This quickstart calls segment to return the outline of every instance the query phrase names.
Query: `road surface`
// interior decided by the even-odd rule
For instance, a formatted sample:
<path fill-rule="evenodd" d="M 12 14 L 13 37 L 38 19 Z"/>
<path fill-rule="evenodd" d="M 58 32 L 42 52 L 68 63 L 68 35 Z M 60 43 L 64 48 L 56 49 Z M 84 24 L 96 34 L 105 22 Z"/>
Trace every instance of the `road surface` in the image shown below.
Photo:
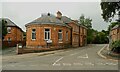
<path fill-rule="evenodd" d="M 38 53 L 35 54 L 35 53 L 19 55 L 15 55 L 15 54 L 15 53 L 10 54 L 9 56 L 9 54 L 3 55 L 3 62 L 2 60 L 3 66 L 3 70 L 118 70 L 118 62 L 116 61 L 105 59 L 99 56 L 97 53 L 101 48 L 105 47 L 105 44 L 93 44 L 91 45 L 90 45 L 83 47 L 68 49 L 60 51 L 59 50 L 54 53 L 43 55 L 41 55 Z M 13 56 L 12 54 L 13 54 L 14 54 Z"/>

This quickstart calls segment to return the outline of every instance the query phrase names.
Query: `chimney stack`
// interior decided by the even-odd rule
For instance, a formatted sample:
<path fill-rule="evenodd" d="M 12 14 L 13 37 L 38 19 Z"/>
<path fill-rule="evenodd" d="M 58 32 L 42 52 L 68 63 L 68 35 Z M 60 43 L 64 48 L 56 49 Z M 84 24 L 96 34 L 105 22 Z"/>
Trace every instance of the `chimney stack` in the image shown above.
<path fill-rule="evenodd" d="M 62 14 L 59 10 L 57 13 L 57 18 L 60 19 L 62 18 Z"/>

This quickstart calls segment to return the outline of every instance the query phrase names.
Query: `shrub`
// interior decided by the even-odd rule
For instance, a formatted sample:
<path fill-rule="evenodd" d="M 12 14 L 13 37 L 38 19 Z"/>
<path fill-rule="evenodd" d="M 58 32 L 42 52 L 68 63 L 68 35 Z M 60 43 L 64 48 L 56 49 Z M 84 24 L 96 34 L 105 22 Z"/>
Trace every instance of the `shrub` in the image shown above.
<path fill-rule="evenodd" d="M 120 40 L 116 40 L 118 41 L 114 41 L 112 44 L 112 49 L 111 50 L 116 53 L 120 53 Z"/>

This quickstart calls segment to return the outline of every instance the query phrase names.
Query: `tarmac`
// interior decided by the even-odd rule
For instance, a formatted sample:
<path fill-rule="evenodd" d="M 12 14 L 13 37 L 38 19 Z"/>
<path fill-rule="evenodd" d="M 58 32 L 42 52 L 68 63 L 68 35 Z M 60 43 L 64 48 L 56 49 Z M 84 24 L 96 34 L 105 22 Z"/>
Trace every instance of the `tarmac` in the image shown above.
<path fill-rule="evenodd" d="M 105 46 L 96 53 L 101 57 L 105 59 L 107 59 L 115 61 L 120 61 L 120 54 L 116 54 L 109 50 L 109 45 L 107 45 Z"/>

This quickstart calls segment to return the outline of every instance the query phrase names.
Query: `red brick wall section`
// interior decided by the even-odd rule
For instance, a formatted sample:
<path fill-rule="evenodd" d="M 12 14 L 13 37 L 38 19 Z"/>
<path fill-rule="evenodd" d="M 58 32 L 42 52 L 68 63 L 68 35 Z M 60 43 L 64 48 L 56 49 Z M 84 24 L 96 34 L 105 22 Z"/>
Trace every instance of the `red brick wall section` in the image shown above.
<path fill-rule="evenodd" d="M 42 46 L 46 46 L 47 45 L 45 40 L 44 39 L 44 29 L 46 28 L 50 29 L 50 34 L 51 32 L 50 37 L 51 35 L 52 44 L 50 45 L 55 46 L 62 44 L 70 44 L 70 36 L 71 34 L 69 33 L 71 33 L 69 28 L 61 26 L 51 25 L 29 25 L 31 26 L 27 26 L 27 31 L 26 46 L 29 47 Z M 31 37 L 31 33 L 32 29 L 36 29 L 36 39 L 34 40 L 31 39 L 32 35 Z M 58 31 L 61 30 L 63 31 L 62 35 L 63 39 L 61 42 L 58 40 Z M 68 31 L 68 39 L 69 39 L 67 42 L 66 39 L 66 31 Z"/>
<path fill-rule="evenodd" d="M 70 46 L 72 42 L 72 46 L 75 47 L 81 46 L 85 45 L 86 41 L 87 33 L 87 29 L 81 26 L 80 25 L 80 29 L 78 25 L 74 24 L 74 22 L 70 22 L 72 23 L 67 24 L 72 27 L 72 31 L 71 33 L 71 29 L 67 27 L 63 26 L 65 27 L 61 26 L 53 25 L 46 25 L 48 24 L 44 25 L 30 25 L 26 27 L 27 31 L 26 43 L 26 47 L 28 48 L 41 47 L 39 46 L 46 47 L 47 45 L 47 44 L 45 40 L 44 39 L 44 31 L 46 28 L 50 29 L 50 37 L 51 37 L 50 39 L 52 40 L 52 44 L 51 45 L 55 47 L 63 46 L 67 45 L 65 46 Z M 32 29 L 36 29 L 36 39 L 34 40 L 32 40 Z M 62 41 L 59 41 L 58 38 L 58 31 L 61 30 L 62 30 Z M 68 40 L 66 40 L 66 33 L 68 30 Z M 71 39 L 72 37 L 72 41 Z"/>
<path fill-rule="evenodd" d="M 23 39 L 23 33 L 19 28 L 15 27 L 11 27 L 11 33 L 6 34 L 5 38 L 4 36 L 4 41 L 7 41 L 9 37 L 10 37 L 12 41 L 22 41 Z"/>
<path fill-rule="evenodd" d="M 74 47 L 78 47 L 79 45 L 79 26 L 77 25 L 73 22 L 69 23 L 68 25 L 72 27 L 72 46 Z"/>
<path fill-rule="evenodd" d="M 7 41 L 3 41 L 2 44 L 2 46 L 9 47 L 16 47 L 16 45 L 20 43 L 20 45 L 21 43 L 24 47 L 26 43 L 26 41 L 13 41 L 9 42 Z"/>
<path fill-rule="evenodd" d="M 25 44 L 23 40 L 23 32 L 17 27 L 11 27 L 11 33 L 7 33 L 5 37 L 4 36 L 3 46 L 12 47 L 12 46 L 16 46 L 16 44 L 21 42 L 22 44 L 22 41 L 24 45 Z M 11 38 L 11 42 L 8 42 L 8 38 Z"/>
<path fill-rule="evenodd" d="M 120 40 L 120 28 L 115 28 L 117 29 L 114 29 L 110 32 L 112 40 L 113 41 Z"/>
<path fill-rule="evenodd" d="M 80 38 L 80 46 L 84 46 L 87 42 L 87 29 L 81 26 L 80 27 L 80 36 L 79 34 Z"/>

